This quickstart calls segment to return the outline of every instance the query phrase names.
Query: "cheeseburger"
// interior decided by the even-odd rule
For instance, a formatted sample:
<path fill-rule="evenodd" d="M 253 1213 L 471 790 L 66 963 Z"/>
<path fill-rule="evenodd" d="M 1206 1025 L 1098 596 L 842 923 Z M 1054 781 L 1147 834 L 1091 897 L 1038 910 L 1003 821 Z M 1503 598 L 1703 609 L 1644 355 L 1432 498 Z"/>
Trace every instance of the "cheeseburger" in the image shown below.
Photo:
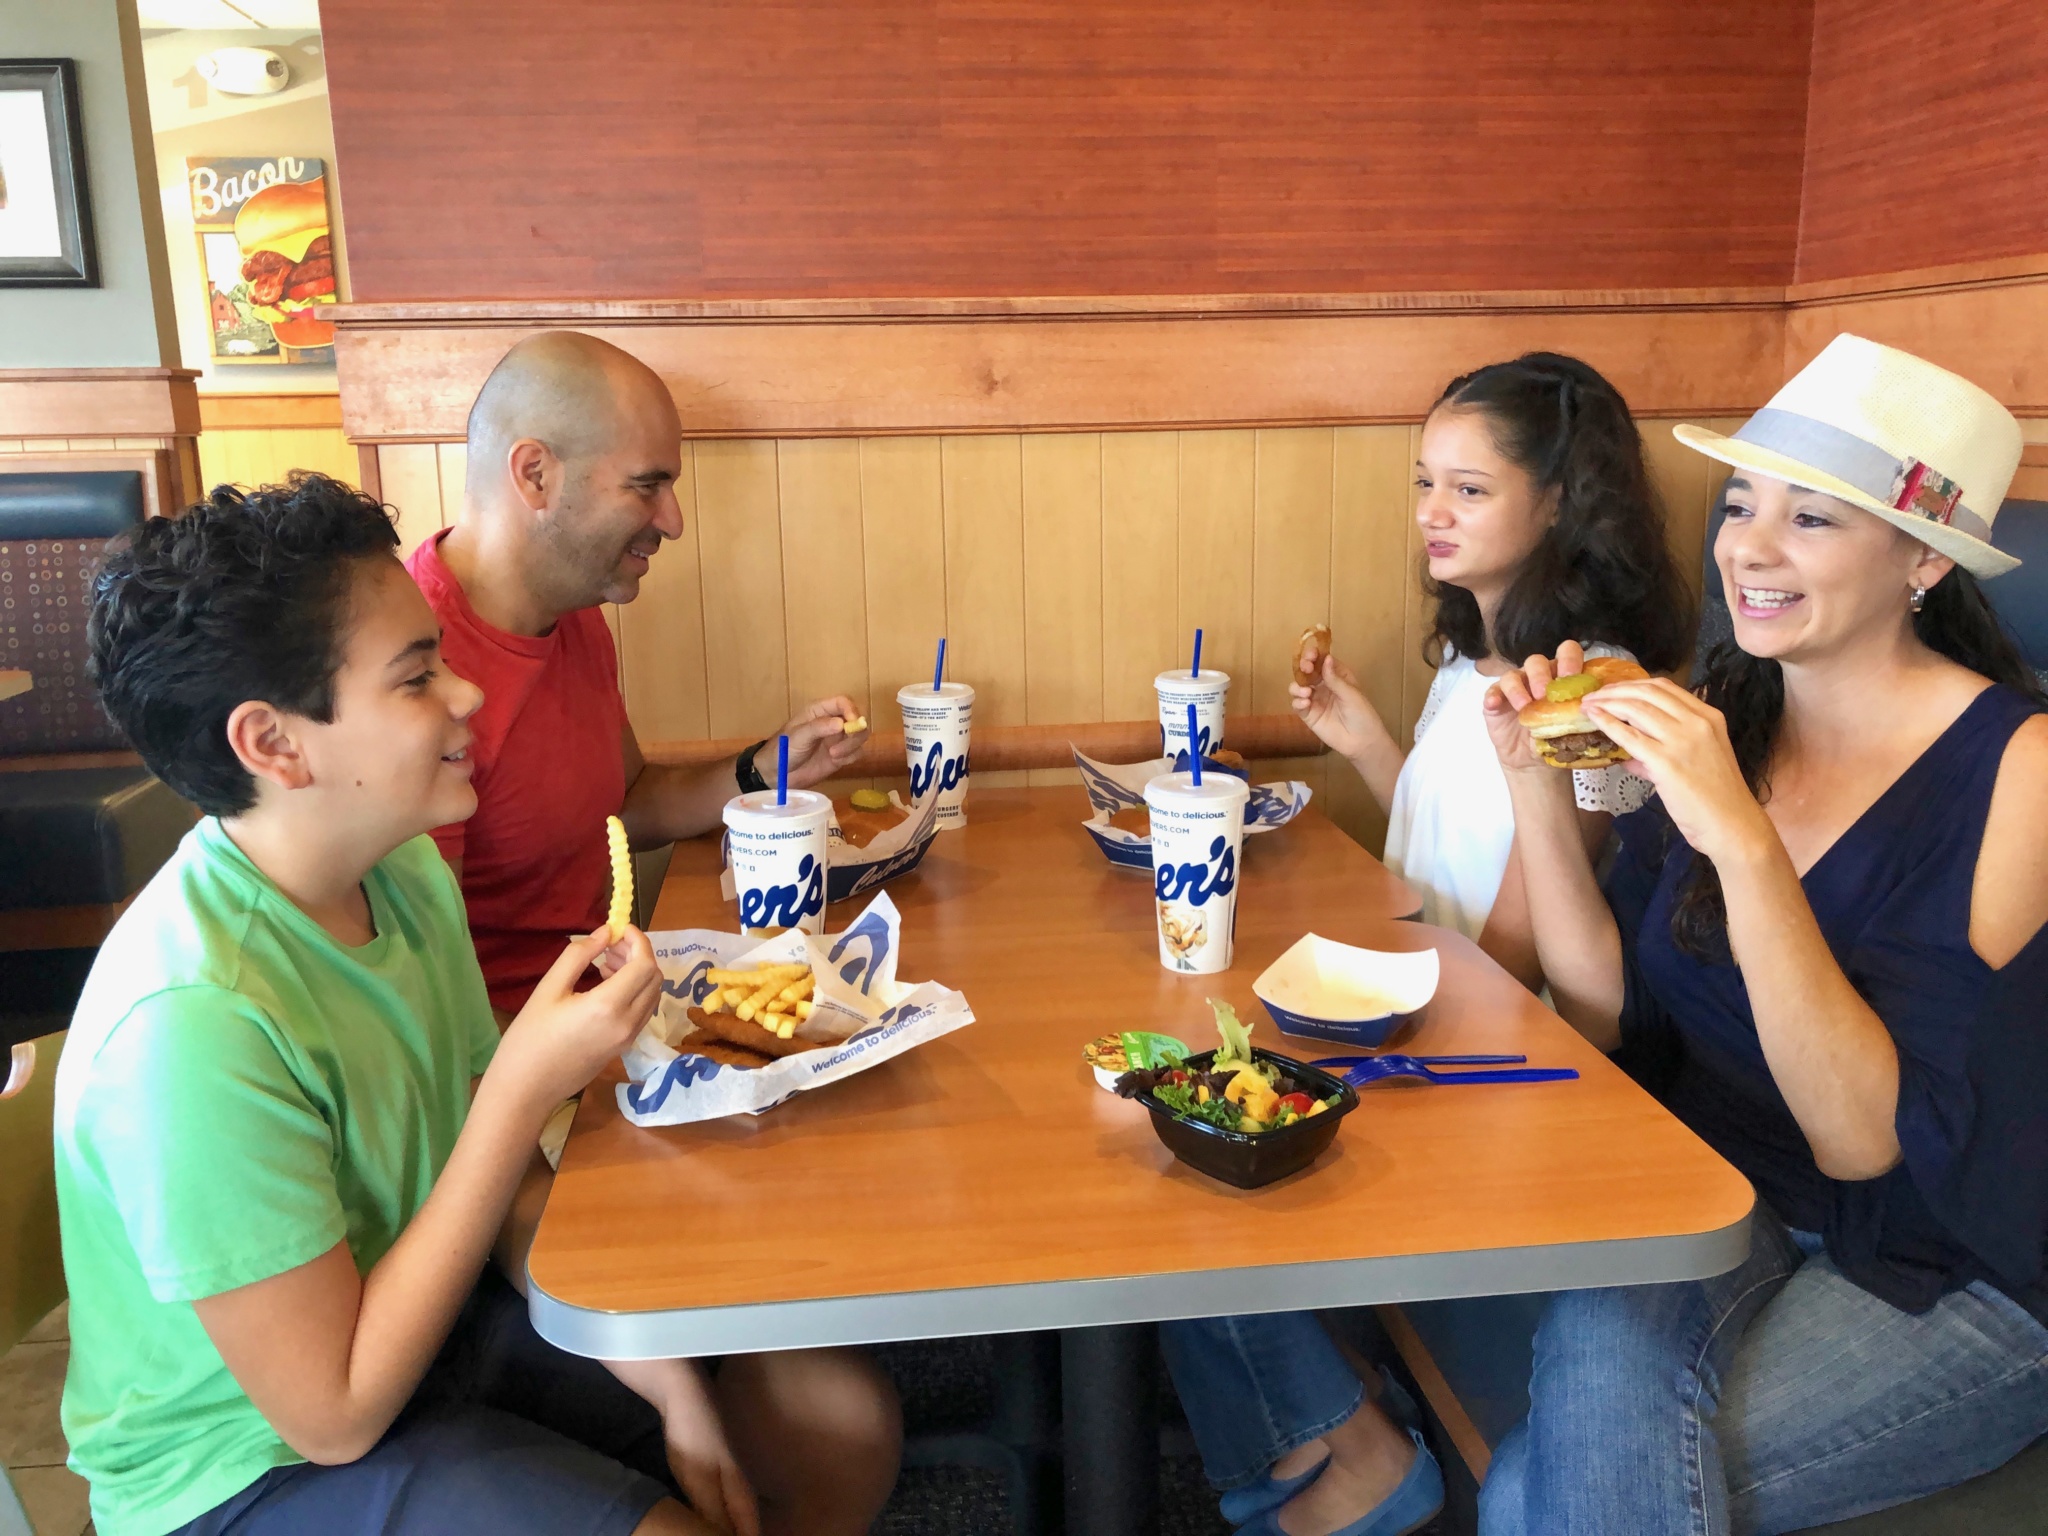
<path fill-rule="evenodd" d="M 298 349 L 331 345 L 334 325 L 315 308 L 336 301 L 336 282 L 323 178 L 301 183 L 276 183 L 257 192 L 245 202 L 235 218 L 234 234 L 243 258 L 241 274 L 249 286 L 249 302 L 255 314 L 269 325 L 280 344 Z"/>
<path fill-rule="evenodd" d="M 1520 723 L 1529 731 L 1542 758 L 1550 766 L 1568 769 L 1601 767 L 1625 761 L 1630 755 L 1610 739 L 1584 711 L 1584 699 L 1610 683 L 1644 678 L 1649 675 L 1640 665 L 1624 658 L 1589 658 L 1582 673 L 1552 679 L 1543 696 L 1519 712 Z"/>

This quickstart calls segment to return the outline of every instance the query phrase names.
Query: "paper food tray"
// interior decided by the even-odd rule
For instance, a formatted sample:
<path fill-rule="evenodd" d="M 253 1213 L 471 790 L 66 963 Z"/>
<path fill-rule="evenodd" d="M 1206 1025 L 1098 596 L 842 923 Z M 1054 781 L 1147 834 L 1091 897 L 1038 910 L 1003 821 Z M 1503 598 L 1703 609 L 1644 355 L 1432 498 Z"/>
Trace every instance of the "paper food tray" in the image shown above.
<path fill-rule="evenodd" d="M 791 930 L 764 941 L 714 930 L 683 930 L 648 935 L 665 980 L 656 1014 L 623 1058 L 630 1081 L 617 1087 L 619 1110 L 630 1123 L 643 1126 L 673 1125 L 768 1110 L 797 1093 L 856 1074 L 974 1021 L 965 996 L 935 982 L 903 983 L 895 979 L 902 918 L 887 894 L 880 894 L 844 931 L 819 937 Z M 798 1026 L 798 1035 L 819 1048 L 750 1068 L 730 1066 L 691 1052 L 688 1009 L 709 994 L 708 969 L 808 960 L 816 977 L 812 1015 Z"/>
<path fill-rule="evenodd" d="M 1118 811 L 1144 805 L 1144 785 L 1161 774 L 1187 769 L 1186 754 L 1126 766 L 1098 763 L 1075 749 L 1073 755 L 1094 814 L 1083 825 L 1110 862 L 1126 868 L 1151 870 L 1153 857 L 1149 838 L 1109 825 L 1109 818 Z M 1299 780 L 1250 785 L 1250 797 L 1245 810 L 1246 835 L 1268 832 L 1293 820 L 1312 799 L 1312 788 Z M 1233 771 L 1222 767 L 1212 769 L 1204 758 L 1204 773 Z"/>
<path fill-rule="evenodd" d="M 836 801 L 833 812 L 827 874 L 827 904 L 835 904 L 861 896 L 918 867 L 938 833 L 938 793 L 929 793 L 906 809 L 898 792 L 890 791 L 891 804 L 910 811 L 908 819 L 873 839 L 864 849 L 845 844 L 840 837 Z M 729 840 L 721 839 L 721 895 L 726 902 L 736 901 L 736 889 L 729 863 Z"/>

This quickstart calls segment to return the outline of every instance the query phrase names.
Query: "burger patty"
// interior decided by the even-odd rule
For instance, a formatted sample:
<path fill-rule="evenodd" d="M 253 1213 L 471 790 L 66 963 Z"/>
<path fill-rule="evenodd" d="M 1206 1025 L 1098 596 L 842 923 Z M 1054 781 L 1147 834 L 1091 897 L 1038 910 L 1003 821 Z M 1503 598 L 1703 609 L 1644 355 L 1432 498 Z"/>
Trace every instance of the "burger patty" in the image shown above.
<path fill-rule="evenodd" d="M 1609 737 L 1600 731 L 1573 733 L 1555 737 L 1543 738 L 1542 745 L 1545 750 L 1559 756 L 1571 756 L 1606 750 L 1614 746 Z"/>
<path fill-rule="evenodd" d="M 257 306 L 275 305 L 283 295 L 287 280 L 294 266 L 290 259 L 275 251 L 260 250 L 251 254 L 243 263 L 241 275 L 250 285 L 250 301 Z"/>

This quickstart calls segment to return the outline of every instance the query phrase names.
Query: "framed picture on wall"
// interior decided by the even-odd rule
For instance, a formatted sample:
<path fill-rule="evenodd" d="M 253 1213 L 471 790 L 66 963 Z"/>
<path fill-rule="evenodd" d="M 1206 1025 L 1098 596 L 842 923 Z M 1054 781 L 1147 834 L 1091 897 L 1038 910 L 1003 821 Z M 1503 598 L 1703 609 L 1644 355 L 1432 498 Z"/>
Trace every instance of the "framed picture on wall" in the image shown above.
<path fill-rule="evenodd" d="M 206 282 L 211 356 L 217 363 L 326 363 L 334 360 L 331 312 L 337 293 L 323 161 L 282 155 L 273 157 L 196 158 L 187 160 L 188 182 L 203 277 Z"/>
<path fill-rule="evenodd" d="M 73 60 L 0 60 L 0 286 L 55 287 L 95 287 L 99 285 L 75 67 Z"/>

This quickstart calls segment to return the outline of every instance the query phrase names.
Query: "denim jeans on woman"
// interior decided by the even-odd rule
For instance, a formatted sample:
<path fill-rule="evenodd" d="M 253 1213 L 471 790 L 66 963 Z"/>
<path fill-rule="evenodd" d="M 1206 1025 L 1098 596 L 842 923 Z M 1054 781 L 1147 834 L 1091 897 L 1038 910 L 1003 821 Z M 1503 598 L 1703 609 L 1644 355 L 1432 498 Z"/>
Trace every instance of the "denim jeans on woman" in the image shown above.
<path fill-rule="evenodd" d="M 1203 1459 L 1205 1473 L 1214 1487 L 1225 1492 L 1253 1483 L 1287 1453 L 1335 1429 L 1357 1412 L 1365 1390 L 1313 1313 L 1297 1312 L 1165 1322 L 1159 1328 L 1161 1349 Z"/>
<path fill-rule="evenodd" d="M 1735 1271 L 1707 1281 L 1558 1293 L 1537 1328 L 1530 1414 L 1497 1448 L 1480 1501 L 1480 1536 L 1769 1536 L 1846 1518 L 1932 1493 L 1999 1466 L 2048 1429 L 2048 1328 L 1998 1290 L 1980 1282 L 1946 1296 L 1924 1315 L 1901 1312 L 1844 1279 L 1812 1234 L 1792 1232 L 1759 1205 L 1749 1260 Z"/>

